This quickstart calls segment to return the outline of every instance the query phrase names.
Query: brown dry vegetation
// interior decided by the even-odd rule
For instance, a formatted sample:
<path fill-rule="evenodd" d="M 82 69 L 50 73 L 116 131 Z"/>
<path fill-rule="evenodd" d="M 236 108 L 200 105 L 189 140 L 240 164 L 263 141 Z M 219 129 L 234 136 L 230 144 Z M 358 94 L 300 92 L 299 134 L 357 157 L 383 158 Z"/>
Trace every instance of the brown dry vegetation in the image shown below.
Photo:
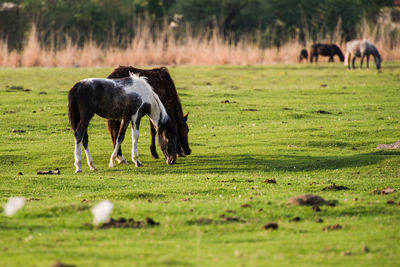
<path fill-rule="evenodd" d="M 240 41 L 236 44 L 232 44 L 225 40 L 218 31 L 208 34 L 194 36 L 189 29 L 171 29 L 165 27 L 155 33 L 145 24 L 138 29 L 135 37 L 123 48 L 114 45 L 104 49 L 93 41 L 89 41 L 81 47 L 68 38 L 63 48 L 58 49 L 42 47 L 38 39 L 36 28 L 32 27 L 22 51 L 18 52 L 14 50 L 9 51 L 6 40 L 0 40 L 0 66 L 15 67 L 30 67 L 34 66 L 55 67 L 92 67 L 126 65 L 144 66 L 149 65 L 205 65 L 228 64 L 254 64 L 297 63 L 299 52 L 304 47 L 298 40 L 293 40 L 280 47 L 262 49 L 257 42 L 246 40 Z M 391 48 L 387 32 L 383 26 L 376 26 L 372 29 L 367 26 L 363 26 L 359 38 L 374 41 L 384 60 L 400 60 L 400 44 Z M 335 42 L 345 53 L 345 43 L 340 42 L 340 33 L 336 32 L 331 40 L 321 39 L 320 42 Z M 179 30 L 179 38 L 173 37 L 177 35 Z M 313 41 L 308 41 L 308 47 Z M 320 58 L 324 62 L 328 59 Z"/>

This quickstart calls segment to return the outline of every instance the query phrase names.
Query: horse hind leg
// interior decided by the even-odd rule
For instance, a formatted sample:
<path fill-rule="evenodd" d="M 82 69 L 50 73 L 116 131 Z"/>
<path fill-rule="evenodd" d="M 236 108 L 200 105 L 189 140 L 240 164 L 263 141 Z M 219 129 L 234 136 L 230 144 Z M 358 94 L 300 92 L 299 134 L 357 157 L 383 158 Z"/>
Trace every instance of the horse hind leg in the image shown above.
<path fill-rule="evenodd" d="M 97 170 L 93 162 L 93 160 L 89 151 L 88 144 L 88 137 L 87 130 L 85 133 L 82 141 L 86 156 L 88 165 L 91 171 Z"/>
<path fill-rule="evenodd" d="M 75 173 L 80 172 L 82 171 L 81 166 L 82 160 L 81 149 L 81 145 L 86 133 L 90 118 L 89 120 L 83 119 L 85 120 L 80 120 L 80 121 L 76 130 L 75 131 L 75 149 L 74 154 L 75 162 L 74 164 L 76 168 Z"/>
<path fill-rule="evenodd" d="M 76 137 L 77 135 L 75 134 L 75 142 L 74 159 L 75 159 L 74 166 L 76 167 L 75 172 L 76 173 L 80 172 L 82 171 L 81 166 L 82 161 L 81 150 L 81 139 L 79 140 L 80 139 Z"/>
<path fill-rule="evenodd" d="M 367 69 L 369 69 L 369 61 L 370 55 L 367 55 Z"/>

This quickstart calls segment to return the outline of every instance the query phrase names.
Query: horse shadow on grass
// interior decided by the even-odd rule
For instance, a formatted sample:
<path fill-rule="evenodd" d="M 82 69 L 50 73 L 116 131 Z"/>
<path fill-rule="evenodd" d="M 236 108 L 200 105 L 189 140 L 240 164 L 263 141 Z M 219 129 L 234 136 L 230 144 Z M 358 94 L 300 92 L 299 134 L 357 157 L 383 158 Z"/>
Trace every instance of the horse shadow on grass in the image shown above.
<path fill-rule="evenodd" d="M 396 156 L 400 155 L 400 151 L 378 151 L 372 153 L 356 154 L 348 156 L 309 156 L 288 154 L 274 155 L 264 155 L 260 154 L 254 155 L 247 154 L 239 155 L 225 155 L 195 156 L 197 155 L 190 156 L 181 164 L 178 159 L 178 165 L 183 164 L 188 169 L 195 173 L 218 173 L 241 172 L 269 172 L 274 171 L 297 172 L 323 170 L 332 170 L 339 169 L 360 167 L 377 164 L 389 156 Z M 169 169 L 159 168 L 155 168 L 150 172 L 155 173 L 181 173 L 183 169 L 167 168 Z"/>

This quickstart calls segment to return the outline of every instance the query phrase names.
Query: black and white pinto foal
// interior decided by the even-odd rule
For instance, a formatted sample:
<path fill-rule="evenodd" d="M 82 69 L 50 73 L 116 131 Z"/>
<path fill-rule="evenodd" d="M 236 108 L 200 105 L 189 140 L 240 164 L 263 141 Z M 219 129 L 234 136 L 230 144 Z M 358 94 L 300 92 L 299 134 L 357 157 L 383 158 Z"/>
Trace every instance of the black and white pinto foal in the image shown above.
<path fill-rule="evenodd" d="M 176 146 L 177 140 L 177 131 L 170 119 L 162 103 L 157 95 L 147 81 L 145 77 L 140 77 L 131 73 L 130 77 L 121 79 L 113 79 L 91 78 L 82 80 L 75 84 L 69 92 L 68 98 L 69 104 L 69 118 L 71 126 L 75 133 L 75 162 L 76 172 L 82 172 L 81 165 L 82 160 L 81 151 L 81 144 L 83 143 L 87 160 L 90 170 L 96 169 L 89 151 L 87 129 L 90 121 L 95 114 L 107 119 L 121 120 L 121 124 L 118 135 L 116 144 L 110 159 L 110 168 L 115 166 L 115 160 L 124 161 L 126 158 L 117 158 L 117 153 L 120 146 L 124 139 L 126 130 L 130 121 L 132 124 L 132 160 L 138 167 L 142 165 L 138 158 L 138 153 L 137 146 L 139 135 L 139 127 L 142 116 L 148 115 L 158 134 L 159 144 L 164 154 L 167 164 L 175 164 L 177 156 Z"/>

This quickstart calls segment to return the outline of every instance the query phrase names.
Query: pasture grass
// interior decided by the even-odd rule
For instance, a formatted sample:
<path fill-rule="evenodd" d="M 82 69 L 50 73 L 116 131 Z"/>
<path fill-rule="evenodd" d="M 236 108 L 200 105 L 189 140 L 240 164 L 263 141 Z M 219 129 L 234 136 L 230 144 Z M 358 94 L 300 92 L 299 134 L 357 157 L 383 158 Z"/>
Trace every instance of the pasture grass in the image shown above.
<path fill-rule="evenodd" d="M 24 208 L 11 218 L 0 214 L 0 266 L 49 266 L 58 260 L 79 266 L 152 266 L 156 265 L 197 266 L 331 266 L 396 266 L 400 259 L 400 196 L 398 192 L 388 195 L 371 194 L 372 189 L 390 187 L 400 190 L 400 151 L 377 151 L 376 146 L 381 143 L 392 143 L 399 140 L 400 62 L 385 62 L 382 74 L 374 70 L 347 70 L 340 64 L 251 66 L 169 67 L 185 111 L 189 113 L 191 156 L 179 158 L 177 165 L 169 166 L 162 160 L 152 160 L 149 151 L 150 140 L 147 117 L 142 122 L 139 143 L 139 156 L 144 166 L 137 169 L 132 163 L 109 169 L 108 164 L 112 148 L 104 119 L 95 116 L 89 127 L 89 146 L 98 171 L 90 172 L 84 160 L 82 173 L 74 174 L 73 157 L 74 143 L 67 116 L 67 93 L 76 81 L 89 77 L 107 77 L 112 68 L 0 68 L 0 200 L 2 207 L 10 196 L 24 196 L 28 200 Z M 126 217 L 141 220 L 151 216 L 160 226 L 138 229 L 95 229 L 89 225 L 92 221 L 91 208 L 105 198 L 114 202 L 113 218 Z M 335 207 L 321 206 L 321 212 L 314 212 L 310 206 L 290 206 L 286 204 L 290 197 L 306 193 L 320 195 L 326 199 L 339 201 Z M 332 183 L 347 186 L 350 190 L 336 191 L 321 191 Z M 125 156 L 130 159 L 131 139 L 129 133 L 122 147 Z M 60 168 L 61 175 L 36 175 L 37 170 L 48 170 Z M 263 230 L 263 224 L 278 222 L 278 230 Z M 325 232 L 322 228 L 339 223 L 343 229 Z M 228 221 L 223 217 L 237 216 L 240 222 Z M 276 179 L 276 184 L 263 183 L 265 179 Z M 291 221 L 298 215 L 300 222 Z M 370 251 L 362 251 L 365 245 Z"/>

